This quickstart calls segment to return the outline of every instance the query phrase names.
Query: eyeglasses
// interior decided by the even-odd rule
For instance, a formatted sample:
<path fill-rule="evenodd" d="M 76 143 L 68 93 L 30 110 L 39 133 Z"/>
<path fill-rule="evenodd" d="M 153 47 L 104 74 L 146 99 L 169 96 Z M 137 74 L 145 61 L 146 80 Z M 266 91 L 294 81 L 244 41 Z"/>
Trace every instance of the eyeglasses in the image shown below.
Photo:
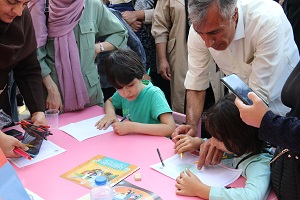
<path fill-rule="evenodd" d="M 2 92 L 6 89 L 7 83 L 1 91 L 0 89 L 0 94 L 2 94 Z"/>

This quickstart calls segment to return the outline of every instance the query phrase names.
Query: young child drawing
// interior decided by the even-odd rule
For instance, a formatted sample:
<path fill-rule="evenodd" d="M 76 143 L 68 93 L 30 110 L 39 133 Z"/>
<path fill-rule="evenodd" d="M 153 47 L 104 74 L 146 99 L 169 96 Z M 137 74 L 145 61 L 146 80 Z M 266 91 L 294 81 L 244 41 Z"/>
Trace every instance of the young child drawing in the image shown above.
<path fill-rule="evenodd" d="M 145 73 L 144 68 L 137 54 L 133 51 L 129 49 L 121 49 L 112 52 L 107 58 L 106 61 L 105 68 L 108 79 L 117 90 L 113 96 L 106 101 L 104 107 L 106 114 L 103 118 L 96 123 L 97 129 L 106 129 L 111 123 L 115 132 L 120 135 L 125 135 L 129 133 L 139 133 L 151 135 L 170 136 L 176 127 L 172 114 L 172 111 L 169 106 L 163 92 L 159 88 L 154 86 L 150 81 L 142 81 L 143 76 Z M 116 116 L 115 109 L 122 109 L 123 117 L 129 116 L 129 120 L 125 120 L 121 123 Z"/>
<path fill-rule="evenodd" d="M 246 178 L 246 183 L 244 188 L 221 188 L 211 187 L 202 183 L 192 172 L 187 169 L 184 173 L 183 171 L 176 180 L 176 194 L 187 196 L 197 196 L 206 199 L 230 199 L 234 200 L 239 199 L 247 199 L 256 200 L 266 199 L 270 190 L 270 162 L 272 155 L 268 153 L 267 149 L 268 145 L 264 142 L 258 139 L 258 129 L 247 125 L 241 120 L 238 109 L 234 104 L 235 96 L 231 94 L 224 97 L 205 113 L 205 124 L 208 131 L 212 136 L 211 138 L 213 146 L 227 153 L 232 153 L 236 156 L 233 160 L 233 167 L 235 168 L 242 169 L 242 176 Z M 174 138 L 176 151 L 180 153 L 184 151 L 193 151 L 199 149 L 199 148 L 203 141 L 201 138 L 193 137 L 186 135 L 179 135 Z"/>

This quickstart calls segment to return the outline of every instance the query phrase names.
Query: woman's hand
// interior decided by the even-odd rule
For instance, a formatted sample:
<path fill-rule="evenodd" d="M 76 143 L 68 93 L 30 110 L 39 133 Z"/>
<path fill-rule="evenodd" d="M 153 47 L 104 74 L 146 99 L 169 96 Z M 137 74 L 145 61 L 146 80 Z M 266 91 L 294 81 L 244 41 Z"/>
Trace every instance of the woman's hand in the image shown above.
<path fill-rule="evenodd" d="M 6 157 L 19 157 L 21 156 L 17 154 L 13 151 L 15 147 L 18 147 L 26 151 L 28 150 L 28 147 L 24 144 L 22 143 L 17 139 L 12 136 L 7 135 L 1 131 L 0 132 L 0 147 Z"/>
<path fill-rule="evenodd" d="M 238 98 L 235 99 L 235 105 L 238 107 L 240 114 L 241 119 L 247 124 L 251 126 L 253 126 L 259 128 L 263 117 L 268 110 L 268 108 L 266 104 L 253 92 L 249 92 L 248 95 L 249 99 L 253 102 L 253 105 L 247 105 L 245 104 Z"/>

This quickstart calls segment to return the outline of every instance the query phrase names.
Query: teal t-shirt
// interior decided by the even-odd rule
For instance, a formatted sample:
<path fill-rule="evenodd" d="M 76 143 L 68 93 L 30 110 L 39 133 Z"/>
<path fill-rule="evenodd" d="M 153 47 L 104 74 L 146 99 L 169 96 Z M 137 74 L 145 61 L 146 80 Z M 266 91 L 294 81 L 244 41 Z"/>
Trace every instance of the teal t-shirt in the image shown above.
<path fill-rule="evenodd" d="M 116 90 L 115 94 L 112 97 L 112 102 L 114 107 L 118 109 L 122 109 L 123 116 L 129 115 L 129 119 L 134 122 L 144 123 L 151 124 L 157 124 L 161 123 L 159 119 L 159 116 L 164 113 L 171 113 L 172 111 L 166 99 L 164 94 L 161 89 L 153 85 L 150 81 L 148 82 L 143 81 L 146 86 L 140 93 L 137 98 L 133 101 L 129 101 L 121 96 Z"/>

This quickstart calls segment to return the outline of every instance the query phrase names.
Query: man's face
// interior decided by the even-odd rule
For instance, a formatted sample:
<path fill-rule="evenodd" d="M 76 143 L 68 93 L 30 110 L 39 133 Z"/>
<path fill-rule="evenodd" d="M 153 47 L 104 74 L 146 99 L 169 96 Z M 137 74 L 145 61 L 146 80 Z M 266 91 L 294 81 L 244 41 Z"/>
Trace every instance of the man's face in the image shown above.
<path fill-rule="evenodd" d="M 28 4 L 29 0 L 0 0 L 0 20 L 6 23 L 10 23 L 13 21 L 15 17 L 23 15 L 22 14 L 22 12 L 25 6 Z"/>
<path fill-rule="evenodd" d="M 238 16 L 237 7 L 232 17 L 229 19 L 225 19 L 221 16 L 217 3 L 215 3 L 208 8 L 206 18 L 200 23 L 194 23 L 193 26 L 195 30 L 201 37 L 204 41 L 206 45 L 206 47 L 210 47 L 216 50 L 221 51 L 226 49 L 230 44 L 233 39 L 235 34 L 237 21 L 238 20 Z"/>

